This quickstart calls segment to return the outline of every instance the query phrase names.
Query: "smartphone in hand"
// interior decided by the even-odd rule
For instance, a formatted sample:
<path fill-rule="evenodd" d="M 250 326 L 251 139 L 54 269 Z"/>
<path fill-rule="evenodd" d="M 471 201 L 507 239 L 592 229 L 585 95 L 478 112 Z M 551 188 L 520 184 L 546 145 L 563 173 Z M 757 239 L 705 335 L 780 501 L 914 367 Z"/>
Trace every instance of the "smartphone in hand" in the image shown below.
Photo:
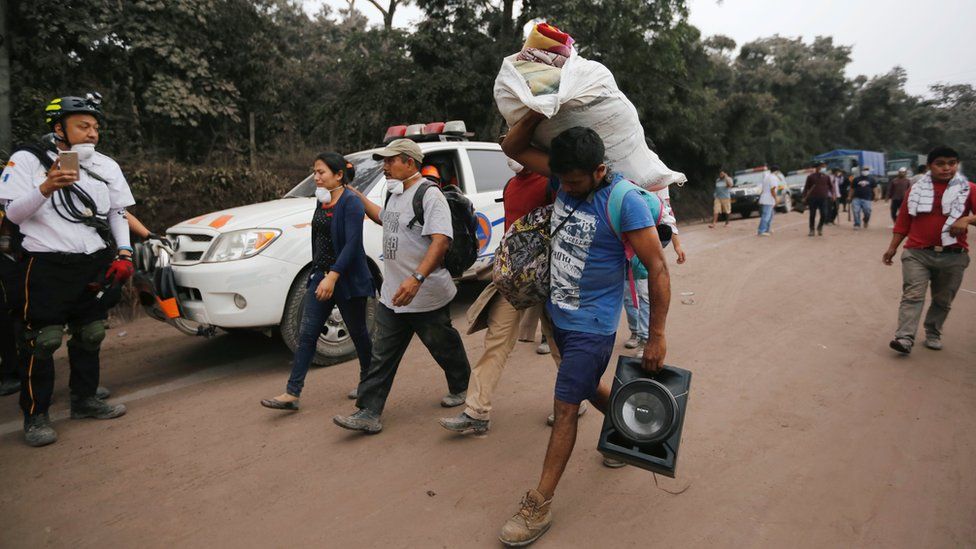
<path fill-rule="evenodd" d="M 79 157 L 77 152 L 73 151 L 59 151 L 59 159 L 60 169 L 63 171 L 73 171 L 78 172 L 80 169 Z"/>

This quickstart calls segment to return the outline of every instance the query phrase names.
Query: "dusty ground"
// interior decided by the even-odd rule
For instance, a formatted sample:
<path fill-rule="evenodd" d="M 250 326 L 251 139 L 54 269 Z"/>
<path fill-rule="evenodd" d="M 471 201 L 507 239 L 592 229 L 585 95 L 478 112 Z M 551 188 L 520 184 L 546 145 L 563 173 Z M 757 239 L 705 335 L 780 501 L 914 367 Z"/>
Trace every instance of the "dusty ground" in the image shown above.
<path fill-rule="evenodd" d="M 736 221 L 728 228 L 691 227 L 683 231 L 690 262 L 672 268 L 674 297 L 668 324 L 668 362 L 695 373 L 676 481 L 633 468 L 605 469 L 595 448 L 602 417 L 593 412 L 583 418 L 577 448 L 554 502 L 554 526 L 537 547 L 852 547 L 943 547 L 976 545 L 976 305 L 976 269 L 970 269 L 948 323 L 941 353 L 918 347 L 911 357 L 897 357 L 888 348 L 900 292 L 900 269 L 879 262 L 890 232 L 880 222 L 868 232 L 853 233 L 849 224 L 828 228 L 823 238 L 807 239 L 804 215 L 776 215 L 773 238 L 755 238 L 756 220 Z M 554 374 L 550 359 L 533 354 L 534 346 L 519 343 L 499 388 L 491 436 L 482 439 L 456 438 L 435 423 L 446 412 L 436 404 L 446 387 L 441 373 L 418 342 L 411 346 L 386 410 L 384 433 L 370 438 L 333 427 L 330 416 L 353 409 L 345 394 L 354 384 L 358 369 L 351 363 L 311 372 L 300 413 L 288 415 L 260 408 L 257 400 L 282 392 L 291 356 L 280 344 L 260 336 L 225 335 L 203 341 L 145 319 L 111 330 L 103 357 L 103 380 L 129 408 L 128 416 L 111 422 L 58 420 L 59 443 L 35 450 L 22 444 L 15 397 L 7 397 L 0 408 L 0 541 L 3 547 L 71 546 L 218 547 L 495 547 L 498 528 L 516 508 L 520 495 L 536 482 L 545 448 Z M 67 403 L 66 365 L 61 361 L 54 411 L 63 413 Z M 456 325 L 463 327 L 463 310 L 478 289 L 469 287 L 457 304 Z M 472 361 L 481 354 L 483 335 L 464 338 Z M 682 291 L 694 291 L 694 305 L 680 304 Z"/>

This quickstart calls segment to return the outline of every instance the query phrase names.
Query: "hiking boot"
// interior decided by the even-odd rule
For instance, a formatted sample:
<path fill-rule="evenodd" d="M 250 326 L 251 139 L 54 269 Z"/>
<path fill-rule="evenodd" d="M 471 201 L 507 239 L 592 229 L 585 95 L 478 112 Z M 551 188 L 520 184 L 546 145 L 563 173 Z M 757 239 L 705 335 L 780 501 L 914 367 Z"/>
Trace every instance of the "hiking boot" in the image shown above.
<path fill-rule="evenodd" d="M 53 443 L 57 441 L 57 434 L 51 425 L 49 417 L 46 413 L 25 417 L 24 422 L 24 435 L 26 443 L 30 446 L 35 447 L 45 446 Z"/>
<path fill-rule="evenodd" d="M 889 344 L 890 348 L 898 352 L 906 355 L 910 353 L 912 349 L 913 344 L 910 340 L 903 338 L 894 338 Z"/>
<path fill-rule="evenodd" d="M 537 346 L 536 351 L 535 349 L 536 354 L 543 355 L 550 354 L 551 350 L 550 346 L 548 342 L 542 342 Z"/>
<path fill-rule="evenodd" d="M 627 349 L 634 349 L 638 347 L 638 344 L 639 340 L 636 336 L 632 336 L 625 342 L 624 347 Z"/>
<path fill-rule="evenodd" d="M 347 398 L 351 400 L 355 400 L 358 399 L 358 385 L 357 387 L 353 389 L 347 394 Z"/>
<path fill-rule="evenodd" d="M 333 416 L 333 422 L 343 428 L 356 431 L 362 431 L 368 434 L 374 434 L 379 433 L 382 429 L 382 425 L 379 416 L 365 409 L 359 409 L 350 416 Z"/>
<path fill-rule="evenodd" d="M 466 390 L 458 393 L 451 393 L 443 397 L 440 402 L 440 406 L 447 408 L 456 407 L 461 405 L 465 403 L 466 399 Z"/>
<path fill-rule="evenodd" d="M 15 377 L 10 378 L 0 381 L 0 396 L 6 396 L 20 392 L 21 384 L 19 379 Z"/>
<path fill-rule="evenodd" d="M 625 462 L 612 458 L 604 457 L 602 462 L 605 467 L 612 468 L 621 468 L 627 465 Z"/>
<path fill-rule="evenodd" d="M 588 408 L 587 400 L 580 403 L 578 413 L 578 417 L 584 415 Z M 551 427 L 554 423 L 555 419 L 554 414 L 550 414 L 547 419 L 547 425 Z"/>
<path fill-rule="evenodd" d="M 100 400 L 105 400 L 111 396 L 111 391 L 106 387 L 102 386 L 98 386 L 95 393 L 95 398 L 98 398 Z M 70 393 L 70 397 L 73 399 L 76 398 L 73 393 Z"/>
<path fill-rule="evenodd" d="M 551 525 L 552 517 L 550 509 L 551 499 L 547 501 L 542 494 L 534 489 L 528 491 L 521 501 L 521 509 L 504 524 L 498 539 L 507 547 L 519 547 L 531 544 L 545 533 Z"/>
<path fill-rule="evenodd" d="M 446 429 L 463 435 L 474 434 L 482 434 L 487 433 L 490 427 L 490 420 L 483 420 L 475 419 L 463 412 L 456 417 L 442 418 L 439 421 L 440 425 Z"/>
<path fill-rule="evenodd" d="M 934 350 L 943 350 L 943 345 L 940 338 L 937 337 L 927 336 L 924 342 L 924 346 L 929 349 Z"/>
<path fill-rule="evenodd" d="M 125 414 L 127 410 L 126 406 L 122 404 L 116 405 L 111 405 L 93 396 L 82 398 L 71 397 L 71 419 L 95 418 L 96 419 L 113 419 L 121 416 Z"/>

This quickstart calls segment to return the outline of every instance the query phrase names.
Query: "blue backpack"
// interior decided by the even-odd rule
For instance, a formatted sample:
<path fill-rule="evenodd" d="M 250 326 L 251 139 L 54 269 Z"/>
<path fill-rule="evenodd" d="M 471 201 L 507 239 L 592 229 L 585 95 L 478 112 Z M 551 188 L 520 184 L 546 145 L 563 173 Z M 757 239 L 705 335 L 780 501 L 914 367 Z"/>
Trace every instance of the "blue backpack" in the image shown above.
<path fill-rule="evenodd" d="M 618 175 L 614 182 L 607 204 L 607 214 L 610 221 L 612 230 L 623 243 L 628 264 L 628 279 L 633 304 L 638 304 L 636 290 L 635 279 L 645 279 L 649 276 L 646 268 L 637 256 L 621 229 L 621 210 L 624 197 L 631 191 L 636 191 L 649 208 L 663 248 L 670 244 L 672 232 L 670 227 L 661 224 L 664 208 L 661 199 L 654 193 L 644 189 Z"/>

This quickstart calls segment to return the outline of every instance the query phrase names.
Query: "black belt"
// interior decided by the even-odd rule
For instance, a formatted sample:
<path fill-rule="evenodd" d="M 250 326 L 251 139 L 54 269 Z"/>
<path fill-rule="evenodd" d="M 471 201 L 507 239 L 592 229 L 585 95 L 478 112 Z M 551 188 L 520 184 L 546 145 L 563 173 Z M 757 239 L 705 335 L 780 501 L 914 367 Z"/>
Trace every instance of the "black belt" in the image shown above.
<path fill-rule="evenodd" d="M 939 253 L 957 253 L 955 254 L 967 253 L 966 249 L 960 246 L 951 246 L 947 247 L 939 246 L 933 246 L 922 248 L 925 250 L 933 251 Z"/>

